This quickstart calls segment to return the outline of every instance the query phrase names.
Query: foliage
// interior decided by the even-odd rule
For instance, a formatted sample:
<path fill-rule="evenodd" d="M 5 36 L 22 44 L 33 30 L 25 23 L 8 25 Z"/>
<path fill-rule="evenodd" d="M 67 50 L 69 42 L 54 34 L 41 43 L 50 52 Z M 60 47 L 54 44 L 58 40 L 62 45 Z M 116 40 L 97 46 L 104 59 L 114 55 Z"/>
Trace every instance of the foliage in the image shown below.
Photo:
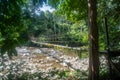
<path fill-rule="evenodd" d="M 83 45 L 84 43 L 84 45 L 88 43 L 88 39 L 87 26 L 86 26 L 84 21 L 79 21 L 81 22 L 77 22 L 73 24 L 70 28 L 70 32 L 68 32 L 68 34 L 71 39 L 71 40 L 76 41 L 79 43 L 81 43 Z"/>
<path fill-rule="evenodd" d="M 48 4 L 54 8 L 57 9 L 57 8 L 60 3 L 60 1 L 58 0 L 48 0 Z"/>
<path fill-rule="evenodd" d="M 0 0 L 0 56 L 1 56 L 7 52 L 9 56 L 16 55 L 17 55 L 16 52 L 15 47 L 22 44 L 23 43 L 28 39 L 27 33 L 26 29 L 27 30 L 29 22 L 29 17 L 30 17 L 27 11 L 28 11 L 28 7 L 26 7 L 27 3 L 28 5 L 29 3 L 34 5 L 34 9 L 33 7 L 34 10 L 36 6 L 41 5 L 42 5 L 44 0 L 34 0 L 30 2 L 29 0 L 14 0 L 16 1 L 12 0 Z M 29 10 L 31 8 L 30 6 Z M 39 5 L 38 3 L 39 1 Z"/>
<path fill-rule="evenodd" d="M 120 31 L 119 26 L 120 16 L 118 15 L 120 12 L 118 10 L 119 5 L 118 5 L 120 2 L 120 1 L 112 0 L 108 0 L 106 1 L 102 0 L 98 0 L 98 21 L 99 27 L 100 41 L 100 47 L 104 49 L 105 49 L 106 45 L 105 46 L 106 42 L 105 29 L 105 25 L 103 20 L 106 16 L 107 20 L 108 30 L 109 34 L 110 46 L 108 46 L 112 49 L 120 49 L 118 46 L 120 45 L 119 43 L 120 43 L 118 40 L 120 39 L 120 37 L 118 37 Z"/>
<path fill-rule="evenodd" d="M 60 1 L 62 0 L 56 0 L 59 2 L 55 2 L 57 1 L 55 0 L 51 2 L 58 4 L 57 9 L 57 13 L 60 14 L 66 15 L 68 19 L 72 20 L 73 21 L 78 21 L 82 19 L 84 19 L 84 21 L 87 17 L 87 1 L 85 0 L 75 0 L 77 1 L 71 0 L 64 0 Z M 51 4 L 49 5 L 54 5 L 52 4 Z"/>
<path fill-rule="evenodd" d="M 54 33 L 54 27 L 55 23 L 54 22 L 52 13 L 51 13 L 48 11 L 45 12 L 41 11 L 40 11 L 38 15 L 36 14 L 32 17 L 30 19 L 31 23 L 29 25 L 28 32 L 31 37 L 33 36 L 34 37 L 38 37 L 41 36 L 39 37 L 44 36 L 46 35 L 46 36 Z"/>
<path fill-rule="evenodd" d="M 67 19 L 63 16 L 60 16 L 53 13 L 51 13 L 48 11 L 44 12 L 42 11 L 41 10 L 39 15 L 34 15 L 33 19 L 32 17 L 31 20 L 31 24 L 28 26 L 30 26 L 28 30 L 29 35 L 37 38 L 38 36 L 39 38 L 39 40 L 44 42 L 45 41 L 54 43 L 53 42 L 53 41 L 58 44 L 67 45 L 71 45 L 71 47 L 73 43 L 75 47 L 76 44 L 76 47 L 79 42 L 80 45 L 87 44 L 88 44 L 88 40 L 87 27 L 83 19 L 83 22 L 82 20 L 78 22 L 72 22 L 68 20 L 65 20 Z M 62 42 L 63 41 L 65 42 Z"/>
<path fill-rule="evenodd" d="M 23 24 L 27 21 L 23 20 L 22 11 L 22 7 L 21 9 L 22 5 L 26 4 L 23 2 L 27 2 L 24 0 L 20 0 L 22 1 L 16 0 L 17 1 L 9 0 L 1 0 L 0 3 L 0 20 L 1 18 L 0 23 L 0 39 L 1 37 L 0 41 L 1 45 L 0 43 L 0 55 L 2 55 L 7 52 L 9 56 L 16 54 L 16 52 L 15 47 L 22 42 L 23 42 L 22 36 L 23 37 L 24 37 L 23 34 L 24 34 L 27 27 L 26 28 L 26 24 Z"/>
<path fill-rule="evenodd" d="M 106 49 L 106 41 L 105 30 L 105 26 L 103 20 L 106 16 L 107 18 L 108 27 L 109 31 L 110 41 L 111 42 L 110 45 L 111 49 L 120 49 L 119 47 L 120 45 L 119 39 L 120 39 L 118 36 L 120 31 L 119 27 L 120 15 L 119 17 L 120 9 L 119 11 L 120 4 L 119 6 L 120 1 L 116 0 L 106 0 L 108 1 L 101 0 L 97 0 L 98 4 L 97 2 L 97 15 L 98 13 L 97 19 L 99 20 L 97 20 L 99 28 L 99 42 L 100 50 L 102 50 Z M 49 2 L 58 4 L 57 8 L 55 5 L 55 7 L 57 10 L 56 14 L 57 13 L 59 15 L 65 15 L 67 18 L 68 19 L 75 22 L 78 21 L 82 20 L 86 20 L 87 18 L 87 1 L 85 0 L 75 0 L 77 1 L 71 0 L 54 0 Z M 52 5 L 54 4 L 49 4 Z"/>

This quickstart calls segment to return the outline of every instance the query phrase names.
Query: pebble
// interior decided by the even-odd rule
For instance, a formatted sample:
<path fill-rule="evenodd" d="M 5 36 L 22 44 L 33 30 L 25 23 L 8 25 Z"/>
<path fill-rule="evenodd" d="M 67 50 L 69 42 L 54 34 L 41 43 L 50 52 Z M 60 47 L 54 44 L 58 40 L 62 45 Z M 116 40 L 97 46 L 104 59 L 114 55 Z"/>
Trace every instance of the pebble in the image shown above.
<path fill-rule="evenodd" d="M 0 71 L 4 70 L 3 69 L 3 66 L 0 66 Z"/>
<path fill-rule="evenodd" d="M 64 62 L 60 64 L 63 65 L 65 67 L 69 66 Z"/>
<path fill-rule="evenodd" d="M 1 72 L 3 68 L 5 69 L 9 69 L 7 70 L 11 69 L 10 66 L 16 70 L 15 68 L 19 65 L 19 69 L 18 72 L 29 72 L 33 73 L 39 71 L 39 70 L 42 71 L 49 72 L 49 71 L 54 69 L 54 63 L 50 63 L 52 62 L 48 63 L 48 62 L 53 60 L 53 61 L 57 63 L 55 64 L 59 64 L 63 66 L 63 68 L 61 67 L 56 67 L 56 69 L 61 70 L 67 69 L 66 68 L 67 66 L 71 66 L 74 67 L 69 69 L 73 70 L 73 68 L 78 69 L 82 71 L 88 71 L 89 64 L 89 60 L 88 58 L 84 59 L 81 59 L 81 60 L 77 57 L 69 56 L 62 53 L 53 49 L 43 48 L 40 49 L 36 48 L 32 48 L 32 50 L 29 49 L 29 46 L 28 48 L 26 47 L 21 47 L 23 48 L 18 48 L 16 49 L 18 53 L 19 51 L 20 55 L 24 55 L 22 56 L 19 58 L 18 58 L 15 60 L 9 62 L 9 59 L 7 63 L 5 63 L 6 67 L 4 67 L 0 66 L 0 74 L 1 76 Z M 37 60 L 37 59 L 34 58 L 37 56 L 35 56 L 38 52 L 39 55 L 43 54 L 45 51 L 46 55 L 45 53 L 46 57 L 47 58 L 43 59 L 42 58 Z M 105 59 L 103 56 L 102 59 Z M 36 54 L 32 54 L 32 53 L 36 53 Z M 35 61 L 37 62 L 32 62 Z M 41 54 L 39 54 L 40 52 Z M 47 70 L 46 68 L 47 66 Z M 50 55 L 47 55 L 48 54 Z M 62 62 L 59 62 L 60 61 Z M 105 64 L 105 61 L 104 62 Z"/>
<path fill-rule="evenodd" d="M 34 49 L 34 51 L 33 49 L 31 53 L 41 53 L 43 52 L 39 49 Z"/>

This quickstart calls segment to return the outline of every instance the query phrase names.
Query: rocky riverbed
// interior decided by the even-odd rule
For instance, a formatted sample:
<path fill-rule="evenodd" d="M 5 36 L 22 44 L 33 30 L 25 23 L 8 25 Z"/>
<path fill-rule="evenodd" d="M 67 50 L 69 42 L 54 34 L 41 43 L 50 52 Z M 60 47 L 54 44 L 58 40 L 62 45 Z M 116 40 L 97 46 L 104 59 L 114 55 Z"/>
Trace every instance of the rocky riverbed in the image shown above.
<path fill-rule="evenodd" d="M 65 71 L 65 70 L 70 72 L 72 71 L 76 71 L 78 70 L 84 72 L 88 72 L 88 58 L 80 59 L 78 58 L 80 57 L 67 55 L 66 54 L 54 49 L 48 48 L 43 48 L 27 47 L 20 47 L 16 48 L 16 49 L 18 53 L 18 56 L 14 56 L 11 61 L 10 59 L 9 61 L 9 57 L 8 59 L 7 55 L 4 55 L 4 59 L 1 59 L 0 74 L 0 76 L 1 78 L 6 76 L 9 74 L 15 74 L 19 75 L 26 72 L 32 73 L 32 74 L 40 71 L 44 73 L 49 73 L 51 71 L 56 70 L 61 71 Z M 48 74 L 44 74 L 45 77 L 45 75 L 47 76 Z M 37 80 L 39 80 L 38 78 Z M 2 63 L 3 62 L 5 63 Z"/>
<path fill-rule="evenodd" d="M 69 69 L 70 70 L 78 70 L 78 69 L 82 71 L 87 71 L 88 69 L 88 58 L 82 59 L 82 60 L 78 58 L 80 57 L 75 56 L 77 57 L 73 56 L 75 57 L 68 55 L 66 55 L 66 54 L 54 49 L 48 48 L 41 48 L 28 47 L 24 47 L 20 48 L 17 48 L 17 53 L 18 51 L 19 56 L 15 58 L 16 61 L 16 59 L 26 63 L 23 64 L 32 69 L 34 68 L 35 69 L 36 67 L 37 71 L 39 69 L 45 71 L 49 71 L 51 69 L 55 68 L 61 70 Z"/>

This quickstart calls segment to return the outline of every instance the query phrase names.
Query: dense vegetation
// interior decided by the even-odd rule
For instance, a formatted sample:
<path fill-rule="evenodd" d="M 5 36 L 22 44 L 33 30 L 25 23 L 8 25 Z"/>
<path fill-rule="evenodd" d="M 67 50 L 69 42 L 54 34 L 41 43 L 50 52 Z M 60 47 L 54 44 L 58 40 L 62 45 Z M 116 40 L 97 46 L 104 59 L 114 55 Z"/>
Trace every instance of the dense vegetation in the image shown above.
<path fill-rule="evenodd" d="M 81 21 L 83 20 L 77 22 L 73 22 L 65 19 L 64 16 L 58 16 L 53 13 L 51 13 L 48 11 L 45 12 L 41 11 L 42 12 L 38 15 L 36 15 L 36 18 L 34 18 L 28 30 L 29 34 L 31 34 L 33 38 L 34 37 L 39 38 L 40 41 L 53 43 L 65 45 L 71 45 L 72 47 L 72 44 L 76 44 L 76 47 L 78 43 L 81 45 L 87 45 L 88 41 L 86 40 L 88 40 L 87 35 L 88 37 L 87 30 L 88 30 L 86 25 L 85 21 Z"/>
<path fill-rule="evenodd" d="M 70 46 L 88 46 L 90 42 L 88 40 L 88 31 L 90 30 L 90 26 L 88 27 L 89 20 L 88 17 L 88 12 L 89 12 L 88 8 L 89 4 L 88 4 L 87 0 L 0 0 L 0 56 L 3 56 L 7 51 L 8 56 L 10 57 L 14 55 L 18 55 L 15 48 L 24 44 L 27 44 L 28 41 L 35 39 L 40 42 L 45 42 L 49 43 L 60 44 Z M 99 36 L 99 50 L 104 50 L 108 48 L 111 50 L 116 50 L 120 49 L 120 23 L 120 1 L 118 0 L 95 0 L 97 1 L 96 5 L 97 9 L 97 15 L 96 13 L 97 20 L 96 20 L 98 28 L 99 34 L 97 37 Z M 53 12 L 40 10 L 40 7 L 42 7 L 42 5 L 48 5 L 55 9 Z M 106 24 L 105 23 L 105 18 L 107 21 L 108 30 L 109 36 L 109 45 L 106 45 L 106 41 L 105 28 Z"/>
<path fill-rule="evenodd" d="M 33 35 L 34 37 L 38 37 L 38 36 L 43 38 L 49 36 L 51 34 L 52 35 L 54 35 L 50 37 L 51 40 L 55 36 L 56 38 L 59 34 L 63 34 L 59 37 L 58 36 L 58 41 L 66 41 L 77 42 L 83 45 L 84 44 L 88 44 L 87 39 L 87 29 L 88 31 L 87 22 L 87 2 L 83 0 L 82 1 L 76 0 L 74 3 L 74 0 L 66 0 L 62 1 L 56 0 L 50 0 L 47 2 L 48 4 L 56 9 L 56 11 L 52 12 L 52 13 L 48 11 L 44 12 L 39 10 L 39 7 L 43 4 L 42 0 L 35 0 L 32 2 L 33 1 L 23 0 L 19 1 L 5 0 L 6 1 L 2 0 L 0 2 L 1 7 L 0 10 L 0 17 L 0 40 L 1 52 L 2 54 L 7 51 L 10 53 L 15 52 L 14 48 L 23 41 L 23 37 L 25 37 Z M 100 39 L 99 41 L 101 50 L 102 49 L 105 49 L 105 30 L 103 22 L 103 18 L 106 17 L 107 17 L 108 22 L 107 20 L 109 30 L 110 40 L 110 46 L 112 49 L 115 48 L 119 48 L 119 38 L 120 40 L 119 33 L 120 33 L 119 26 L 119 17 L 120 19 L 119 12 L 119 4 L 120 2 L 116 0 L 105 1 L 103 0 L 98 0 L 98 10 L 97 8 L 98 14 L 98 19 Z M 48 33 L 50 34 L 48 35 L 46 34 Z M 11 44 L 13 45 L 11 48 Z M 37 14 L 38 12 L 39 14 L 39 15 Z M 48 42 L 49 40 L 49 39 L 47 40 Z M 37 2 L 40 1 L 39 3 Z"/>

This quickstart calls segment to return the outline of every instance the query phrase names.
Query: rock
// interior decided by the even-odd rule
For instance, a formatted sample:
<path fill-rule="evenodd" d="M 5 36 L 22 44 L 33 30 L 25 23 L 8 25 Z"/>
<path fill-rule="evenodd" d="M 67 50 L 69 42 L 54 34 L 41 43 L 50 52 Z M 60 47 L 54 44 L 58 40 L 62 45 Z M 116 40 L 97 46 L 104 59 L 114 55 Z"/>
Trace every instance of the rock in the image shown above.
<path fill-rule="evenodd" d="M 2 71 L 4 67 L 5 66 L 0 66 L 0 71 Z"/>
<path fill-rule="evenodd" d="M 31 54 L 27 52 L 21 55 L 25 56 L 29 56 Z"/>
<path fill-rule="evenodd" d="M 2 67 L 5 69 L 5 68 L 9 70 L 10 69 L 10 65 L 14 65 L 18 67 L 13 67 L 15 71 L 20 72 L 21 74 L 25 72 L 29 72 L 34 73 L 39 71 L 37 70 L 43 71 L 41 72 L 45 72 L 45 74 L 49 73 L 51 71 L 55 69 L 53 69 L 55 66 L 58 71 L 59 70 L 66 70 L 66 66 L 67 67 L 71 66 L 74 67 L 69 69 L 72 70 L 75 68 L 76 69 L 80 69 L 78 70 L 84 71 L 88 70 L 88 58 L 86 59 L 81 60 L 77 57 L 70 56 L 66 55 L 61 52 L 54 50 L 56 49 L 42 48 L 41 49 L 35 48 L 31 48 L 21 47 L 23 48 L 18 48 L 18 52 L 22 53 L 19 55 L 23 55 L 24 56 L 20 56 L 14 60 L 10 62 L 6 61 L 6 67 Z M 45 52 L 44 56 L 45 57 L 41 58 L 44 52 Z M 39 54 L 30 54 L 32 53 L 41 53 Z M 21 61 L 23 62 L 21 65 Z M 59 66 L 57 68 L 56 65 Z M 61 61 L 63 63 L 60 63 Z M 40 54 L 40 59 L 39 57 Z M 52 62 L 53 59 L 53 64 Z M 23 53 L 22 51 L 23 49 Z M 54 67 L 53 65 L 54 65 L 55 65 Z M 0 69 L 2 69 L 1 67 Z M 50 79 L 52 80 L 52 78 Z M 60 62 L 59 61 L 60 59 Z M 20 71 L 17 71 L 18 70 Z"/>
<path fill-rule="evenodd" d="M 39 49 L 34 49 L 34 51 L 33 49 L 31 53 L 41 53 L 43 52 Z"/>
<path fill-rule="evenodd" d="M 5 74 L 0 73 L 0 77 L 4 75 Z"/>
<path fill-rule="evenodd" d="M 56 63 L 60 63 L 58 62 L 60 61 L 56 60 L 55 59 Z"/>
<path fill-rule="evenodd" d="M 51 59 L 48 55 L 46 58 L 47 60 L 51 60 Z"/>
<path fill-rule="evenodd" d="M 64 56 L 61 56 L 60 59 L 64 59 Z"/>
<path fill-rule="evenodd" d="M 67 67 L 67 65 L 65 62 L 61 63 L 61 65 L 64 65 L 62 66 Z"/>
<path fill-rule="evenodd" d="M 17 52 L 21 54 L 22 53 L 29 53 L 31 51 L 27 50 L 27 47 L 20 47 L 22 48 L 18 47 L 16 48 Z"/>

